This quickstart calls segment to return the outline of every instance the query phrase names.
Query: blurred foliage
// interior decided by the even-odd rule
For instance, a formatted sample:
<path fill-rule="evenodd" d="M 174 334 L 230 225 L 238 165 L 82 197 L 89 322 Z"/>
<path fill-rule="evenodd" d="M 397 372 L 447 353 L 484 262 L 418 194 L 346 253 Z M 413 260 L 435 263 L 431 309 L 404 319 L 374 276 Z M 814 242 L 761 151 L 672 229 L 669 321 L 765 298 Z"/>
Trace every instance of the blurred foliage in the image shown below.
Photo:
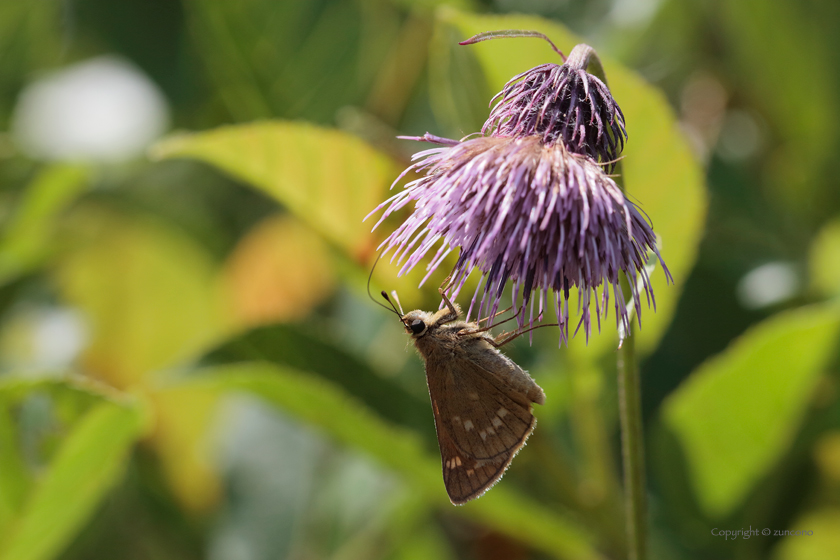
<path fill-rule="evenodd" d="M 372 234 L 366 217 L 388 194 L 387 188 L 420 147 L 394 137 L 430 133 L 459 138 L 480 128 L 490 99 L 510 78 L 536 64 L 560 61 L 545 43 L 530 38 L 459 47 L 457 41 L 490 28 L 530 28 L 545 31 L 565 53 L 582 39 L 596 47 L 629 128 L 622 177 L 630 197 L 651 217 L 675 285 L 653 270 L 657 312 L 643 306 L 644 326 L 639 336 L 648 447 L 652 558 L 810 559 L 836 557 L 840 530 L 840 379 L 837 374 L 840 276 L 840 192 L 831 165 L 840 145 L 836 99 L 840 98 L 840 8 L 834 0 L 707 2 L 436 0 L 127 0 L 11 1 L 0 3 L 0 291 L 0 560 L 126 558 L 255 560 L 273 558 L 624 558 L 615 381 L 615 331 L 607 320 L 601 333 L 558 350 L 556 333 L 547 328 L 505 350 L 544 386 L 548 402 L 536 411 L 540 425 L 502 482 L 479 500 L 455 509 L 446 500 L 422 367 L 394 316 L 367 300 L 366 285 L 380 242 L 397 215 Z M 16 145 L 14 108 L 25 86 L 50 71 L 103 53 L 123 56 L 148 75 L 166 94 L 177 130 L 131 161 L 115 164 L 35 160 Z M 422 283 L 423 267 L 401 278 L 386 258 L 371 273 L 371 291 L 398 289 L 405 307 L 435 308 L 442 271 Z M 736 295 L 750 273 L 765 263 L 782 263 L 796 280 L 764 307 L 753 308 Z M 728 541 L 711 530 L 768 527 L 775 534 Z M 757 289 L 778 287 L 778 279 L 765 278 Z"/>
<path fill-rule="evenodd" d="M 836 304 L 823 307 L 810 307 L 782 313 L 754 327 L 728 349 L 703 365 L 666 402 L 662 412 L 666 426 L 675 432 L 682 444 L 697 494 L 704 508 L 711 514 L 717 516 L 727 513 L 740 502 L 752 483 L 788 448 L 836 342 L 840 321 Z M 732 424 L 732 410 L 738 408 L 738 424 Z"/>

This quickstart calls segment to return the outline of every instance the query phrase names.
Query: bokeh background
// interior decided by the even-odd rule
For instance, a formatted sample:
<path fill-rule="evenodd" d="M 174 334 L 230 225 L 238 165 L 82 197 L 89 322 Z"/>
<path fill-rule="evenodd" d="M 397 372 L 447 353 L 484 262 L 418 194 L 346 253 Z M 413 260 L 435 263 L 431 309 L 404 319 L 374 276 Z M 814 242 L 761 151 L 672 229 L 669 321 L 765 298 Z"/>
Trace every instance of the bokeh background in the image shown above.
<path fill-rule="evenodd" d="M 834 0 L 519 0 L 37 0 L 4 0 L 0 10 L 0 560 L 157 559 L 263 560 L 625 558 L 615 380 L 616 335 L 611 314 L 601 335 L 558 349 L 556 332 L 546 328 L 506 350 L 546 389 L 537 429 L 500 484 L 479 500 L 455 509 L 446 499 L 422 366 L 394 316 L 371 302 L 364 291 L 377 246 L 395 220 L 373 233 L 363 221 L 420 146 L 394 137 L 426 133 L 459 138 L 481 128 L 491 98 L 511 76 L 557 56 L 534 38 L 456 46 L 473 33 L 500 28 L 539 28 L 567 53 L 581 39 L 596 47 L 628 124 L 629 140 L 623 165 L 628 194 L 650 215 L 677 284 L 666 287 L 661 270 L 653 270 L 658 311 L 646 310 L 638 338 L 647 451 L 651 558 L 800 560 L 840 558 L 840 403 L 837 341 L 840 325 L 840 191 L 835 168 L 840 144 L 840 4 Z M 398 289 L 405 307 L 433 309 L 441 272 L 418 289 L 423 269 L 398 279 L 397 267 L 383 259 L 372 276 L 372 291 Z M 772 533 L 724 538 L 719 532 L 751 528 Z"/>

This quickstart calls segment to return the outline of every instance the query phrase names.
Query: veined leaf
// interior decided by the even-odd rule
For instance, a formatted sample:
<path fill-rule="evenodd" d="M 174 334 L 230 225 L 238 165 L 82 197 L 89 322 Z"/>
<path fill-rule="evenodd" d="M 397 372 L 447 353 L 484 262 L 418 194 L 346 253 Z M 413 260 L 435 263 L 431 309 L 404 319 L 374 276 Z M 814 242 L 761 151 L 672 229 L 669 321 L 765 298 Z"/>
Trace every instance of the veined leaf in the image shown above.
<path fill-rule="evenodd" d="M 663 420 L 681 442 L 689 468 L 689 474 L 701 505 L 710 515 L 721 516 L 731 511 L 752 487 L 787 449 L 794 436 L 828 358 L 836 347 L 840 321 L 840 309 L 835 305 L 821 305 L 781 313 L 750 329 L 723 352 L 702 365 L 668 398 L 663 407 Z"/>
<path fill-rule="evenodd" d="M 625 114 L 629 137 L 622 159 L 625 186 L 629 197 L 651 218 L 655 231 L 662 240 L 662 255 L 677 284 L 669 287 L 658 265 L 651 278 L 656 297 L 657 313 L 652 313 L 643 302 L 643 329 L 637 334 L 640 352 L 647 353 L 653 350 L 673 317 L 682 287 L 695 261 L 704 222 L 707 205 L 702 171 L 692 156 L 687 141 L 679 131 L 673 113 L 661 92 L 646 83 L 635 73 L 599 54 L 615 98 Z M 521 38 L 488 41 L 465 47 L 453 43 L 451 49 L 471 49 L 481 66 L 492 91 L 497 92 L 514 76 L 535 66 L 548 62 L 563 63 L 546 42 L 540 40 Z M 462 40 L 484 31 L 507 29 L 532 29 L 545 33 L 566 55 L 580 40 L 562 26 L 536 17 L 516 16 L 482 16 L 446 9 L 440 11 L 439 25 L 456 27 Z M 615 334 L 606 327 L 603 334 L 594 336 L 589 345 L 615 349 Z M 583 346 L 575 343 L 572 348 Z"/>
<path fill-rule="evenodd" d="M 361 220 L 382 201 L 389 185 L 397 177 L 397 170 L 392 161 L 360 140 L 347 134 L 302 123 L 280 122 L 263 122 L 254 124 L 219 128 L 208 132 L 172 137 L 156 145 L 152 153 L 156 158 L 190 157 L 207 162 L 269 194 L 328 239 L 355 257 L 365 257 L 372 239 L 369 225 Z"/>
<path fill-rule="evenodd" d="M 338 442 L 368 454 L 401 474 L 414 490 L 425 496 L 433 504 L 451 508 L 446 499 L 441 479 L 439 458 L 425 453 L 419 439 L 410 432 L 392 427 L 332 385 L 314 376 L 266 364 L 250 363 L 204 369 L 201 377 L 180 382 L 181 387 L 213 388 L 223 392 L 244 391 L 258 396 L 296 418 L 322 430 Z M 460 514 L 476 519 L 502 532 L 559 558 L 590 559 L 600 558 L 585 531 L 542 506 L 512 492 L 502 483 L 481 499 L 456 510 Z"/>

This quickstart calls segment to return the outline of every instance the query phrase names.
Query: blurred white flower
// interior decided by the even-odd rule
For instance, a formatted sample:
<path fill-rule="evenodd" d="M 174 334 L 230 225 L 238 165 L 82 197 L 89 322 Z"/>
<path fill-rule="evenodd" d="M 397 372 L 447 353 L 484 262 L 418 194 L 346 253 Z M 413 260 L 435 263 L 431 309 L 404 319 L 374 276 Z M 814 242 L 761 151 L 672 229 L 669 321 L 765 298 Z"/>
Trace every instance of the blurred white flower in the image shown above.
<path fill-rule="evenodd" d="M 38 159 L 108 162 L 122 161 L 140 155 L 148 145 L 166 131 L 170 119 L 166 100 L 159 88 L 140 70 L 128 62 L 112 56 L 103 56 L 43 75 L 25 88 L 21 93 L 12 119 L 12 134 L 24 152 Z"/>
<path fill-rule="evenodd" d="M 3 367 L 21 372 L 33 371 L 41 374 L 51 370 L 59 373 L 72 364 L 86 345 L 89 339 L 88 325 L 80 312 L 69 307 L 32 307 L 24 306 L 13 311 L 4 323 L 0 335 L 0 354 Z"/>
<path fill-rule="evenodd" d="M 738 299 L 742 306 L 748 309 L 757 309 L 781 302 L 789 299 L 798 293 L 801 283 L 796 269 L 793 264 L 782 262 L 771 262 L 755 268 L 745 275 L 738 283 L 737 290 Z"/>

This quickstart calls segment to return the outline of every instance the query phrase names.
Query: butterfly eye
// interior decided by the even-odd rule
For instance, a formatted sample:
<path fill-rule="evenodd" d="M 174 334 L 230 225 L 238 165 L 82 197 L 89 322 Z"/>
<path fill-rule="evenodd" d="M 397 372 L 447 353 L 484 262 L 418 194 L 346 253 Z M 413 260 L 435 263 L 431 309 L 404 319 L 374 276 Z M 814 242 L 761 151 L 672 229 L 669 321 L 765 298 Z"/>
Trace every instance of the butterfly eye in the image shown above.
<path fill-rule="evenodd" d="M 422 320 L 416 319 L 410 323 L 409 327 L 414 334 L 419 334 L 424 331 L 426 327 L 425 323 Z"/>

